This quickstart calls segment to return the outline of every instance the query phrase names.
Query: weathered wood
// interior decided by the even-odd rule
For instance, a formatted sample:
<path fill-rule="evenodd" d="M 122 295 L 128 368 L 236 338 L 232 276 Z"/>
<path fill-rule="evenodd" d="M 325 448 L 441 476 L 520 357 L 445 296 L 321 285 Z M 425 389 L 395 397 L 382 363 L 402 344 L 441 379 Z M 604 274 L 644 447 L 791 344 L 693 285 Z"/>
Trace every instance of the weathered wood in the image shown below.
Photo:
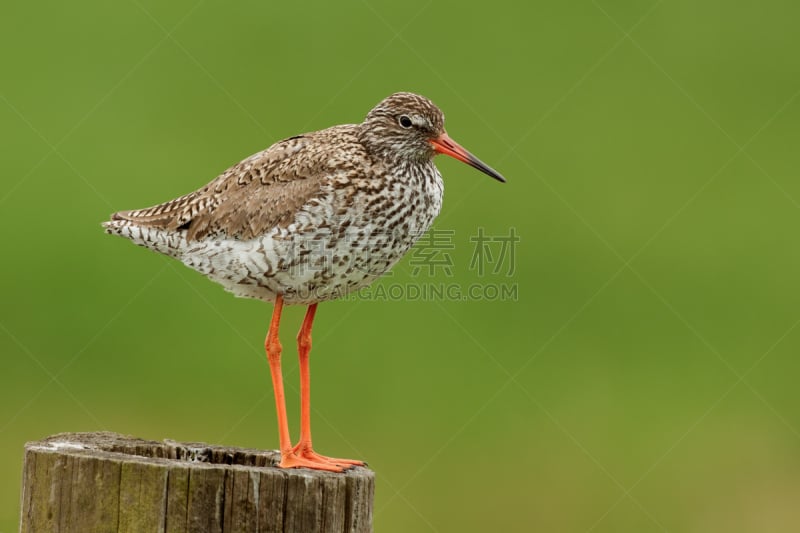
<path fill-rule="evenodd" d="M 359 533 L 372 531 L 372 514 L 374 490 L 374 472 L 359 466 L 341 474 L 303 469 L 280 469 L 275 466 L 279 460 L 279 452 L 225 447 L 200 443 L 156 442 L 106 432 L 96 433 L 64 433 L 26 444 L 20 533 L 68 532 L 137 533 L 157 532 L 172 533 L 275 533 L 280 532 Z"/>

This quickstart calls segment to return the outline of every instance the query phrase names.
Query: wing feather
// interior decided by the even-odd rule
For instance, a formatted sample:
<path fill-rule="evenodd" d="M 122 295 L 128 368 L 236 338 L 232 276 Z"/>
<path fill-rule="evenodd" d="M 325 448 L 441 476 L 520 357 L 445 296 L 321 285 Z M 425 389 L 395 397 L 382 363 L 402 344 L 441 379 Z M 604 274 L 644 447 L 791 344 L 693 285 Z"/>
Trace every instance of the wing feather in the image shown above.
<path fill-rule="evenodd" d="M 123 221 L 138 226 L 186 232 L 187 241 L 200 240 L 207 236 L 221 234 L 234 238 L 249 239 L 261 234 L 276 226 L 290 224 L 301 207 L 320 195 L 324 185 L 334 172 L 325 148 L 331 139 L 318 139 L 319 134 L 332 130 L 324 130 L 315 134 L 302 135 L 281 141 L 231 167 L 203 188 L 167 202 L 149 208 L 119 212 L 112 215 L 112 220 Z M 343 144 L 356 143 L 356 139 L 346 131 L 334 132 Z"/>

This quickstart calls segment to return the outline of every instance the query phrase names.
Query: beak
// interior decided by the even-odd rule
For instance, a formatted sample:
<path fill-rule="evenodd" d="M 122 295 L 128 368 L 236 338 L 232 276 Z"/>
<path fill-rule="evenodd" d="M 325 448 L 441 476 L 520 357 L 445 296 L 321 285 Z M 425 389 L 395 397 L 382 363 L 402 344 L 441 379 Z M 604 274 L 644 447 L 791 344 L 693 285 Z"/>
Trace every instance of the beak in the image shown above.
<path fill-rule="evenodd" d="M 442 133 L 439 137 L 431 140 L 431 143 L 436 153 L 448 155 L 473 167 L 493 178 L 503 183 L 507 182 L 502 175 L 484 163 L 449 137 L 446 133 Z"/>

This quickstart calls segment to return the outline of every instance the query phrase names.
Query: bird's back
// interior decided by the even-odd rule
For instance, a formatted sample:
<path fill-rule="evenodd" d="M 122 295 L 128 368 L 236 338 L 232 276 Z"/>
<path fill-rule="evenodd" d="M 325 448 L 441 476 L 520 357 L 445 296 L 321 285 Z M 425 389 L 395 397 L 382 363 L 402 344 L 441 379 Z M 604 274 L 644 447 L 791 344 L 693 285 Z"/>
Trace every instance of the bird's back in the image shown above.
<path fill-rule="evenodd" d="M 341 172 L 359 173 L 352 163 L 365 155 L 355 135 L 355 126 L 345 125 L 285 139 L 231 167 L 201 189 L 149 208 L 117 212 L 111 215 L 111 219 L 103 224 L 107 232 L 128 238 L 138 244 L 172 256 L 180 256 L 183 247 L 209 238 L 243 240 L 252 239 L 277 227 L 285 227 L 292 223 L 300 208 L 321 195 L 325 184 Z M 344 158 L 328 152 L 332 147 L 351 156 Z"/>

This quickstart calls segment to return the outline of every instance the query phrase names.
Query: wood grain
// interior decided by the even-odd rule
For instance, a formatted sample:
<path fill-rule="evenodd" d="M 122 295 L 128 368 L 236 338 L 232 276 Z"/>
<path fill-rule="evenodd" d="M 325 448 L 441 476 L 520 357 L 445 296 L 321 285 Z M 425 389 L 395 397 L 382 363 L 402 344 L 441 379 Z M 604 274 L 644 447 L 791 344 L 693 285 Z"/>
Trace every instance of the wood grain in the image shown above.
<path fill-rule="evenodd" d="M 277 469 L 279 452 L 218 446 L 200 443 L 156 442 L 105 432 L 94 433 L 64 433 L 26 444 L 20 531 L 24 533 L 59 532 L 143 533 L 147 532 L 204 533 L 271 533 L 275 532 L 330 533 L 371 533 L 375 474 L 367 468 L 357 467 L 342 474 L 303 469 Z"/>

